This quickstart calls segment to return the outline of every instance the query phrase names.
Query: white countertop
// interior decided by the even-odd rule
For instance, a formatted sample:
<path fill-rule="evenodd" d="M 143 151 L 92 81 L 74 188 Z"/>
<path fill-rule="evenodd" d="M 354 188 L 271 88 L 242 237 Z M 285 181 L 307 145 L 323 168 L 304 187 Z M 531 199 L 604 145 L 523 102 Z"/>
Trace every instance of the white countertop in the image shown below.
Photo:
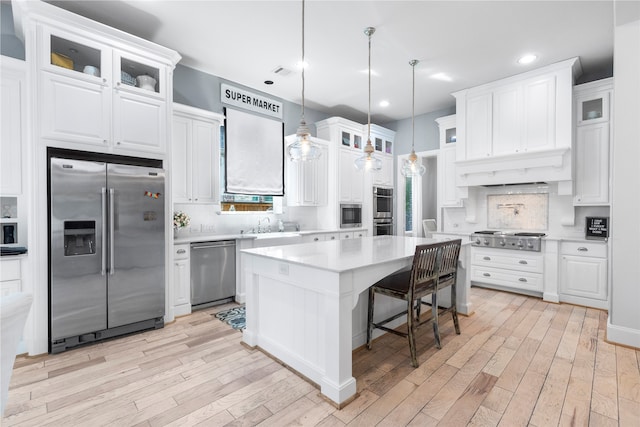
<path fill-rule="evenodd" d="M 326 241 L 241 250 L 245 253 L 340 273 L 346 271 L 369 266 L 375 264 L 413 257 L 416 245 L 437 242 L 445 239 L 432 239 L 396 236 L 372 236 L 363 238 Z"/>
<path fill-rule="evenodd" d="M 174 244 L 187 244 L 197 242 L 248 239 L 260 239 L 279 238 L 295 236 L 296 235 L 303 236 L 311 234 L 326 234 L 333 233 L 356 232 L 366 230 L 366 228 L 347 228 L 349 229 L 329 230 L 309 230 L 290 232 L 277 232 L 277 231 L 265 233 L 248 233 L 226 234 L 204 233 L 194 233 L 184 232 L 174 239 Z"/>

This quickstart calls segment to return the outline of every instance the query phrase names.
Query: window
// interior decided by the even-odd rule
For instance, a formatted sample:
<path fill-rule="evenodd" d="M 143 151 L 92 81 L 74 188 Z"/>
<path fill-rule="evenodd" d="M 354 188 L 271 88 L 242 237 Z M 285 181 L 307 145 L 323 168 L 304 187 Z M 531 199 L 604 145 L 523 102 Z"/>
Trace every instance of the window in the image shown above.
<path fill-rule="evenodd" d="M 223 125 L 220 128 L 220 179 L 221 187 L 220 192 L 221 196 L 221 211 L 265 211 L 273 209 L 273 196 L 242 195 L 225 193 L 226 162 L 225 159 L 225 129 Z"/>
<path fill-rule="evenodd" d="M 405 179 L 405 232 L 409 232 L 413 231 L 413 184 L 413 179 L 407 176 Z"/>

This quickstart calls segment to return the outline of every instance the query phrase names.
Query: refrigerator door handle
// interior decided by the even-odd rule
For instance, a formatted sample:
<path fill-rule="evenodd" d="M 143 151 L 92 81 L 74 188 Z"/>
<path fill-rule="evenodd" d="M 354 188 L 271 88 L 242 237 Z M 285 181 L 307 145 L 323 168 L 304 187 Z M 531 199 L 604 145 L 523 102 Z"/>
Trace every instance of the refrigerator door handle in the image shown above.
<path fill-rule="evenodd" d="M 106 248 L 107 248 L 107 200 L 106 188 L 102 187 L 101 191 L 102 209 L 102 249 L 101 272 L 102 277 L 106 274 L 107 254 Z"/>
<path fill-rule="evenodd" d="M 114 214 L 114 189 L 110 187 L 109 192 L 109 251 L 110 265 L 109 274 L 112 275 L 115 273 L 115 266 L 114 257 L 115 253 L 114 248 L 115 247 L 114 242 L 114 221 L 115 223 Z"/>

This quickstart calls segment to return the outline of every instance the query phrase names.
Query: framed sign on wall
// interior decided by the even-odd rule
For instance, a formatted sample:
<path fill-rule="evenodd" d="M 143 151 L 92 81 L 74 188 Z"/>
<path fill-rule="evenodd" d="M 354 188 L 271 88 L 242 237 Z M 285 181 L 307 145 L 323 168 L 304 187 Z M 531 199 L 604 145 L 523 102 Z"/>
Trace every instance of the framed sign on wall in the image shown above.
<path fill-rule="evenodd" d="M 608 240 L 608 229 L 609 217 L 586 217 L 585 226 L 585 238 L 588 240 Z"/>

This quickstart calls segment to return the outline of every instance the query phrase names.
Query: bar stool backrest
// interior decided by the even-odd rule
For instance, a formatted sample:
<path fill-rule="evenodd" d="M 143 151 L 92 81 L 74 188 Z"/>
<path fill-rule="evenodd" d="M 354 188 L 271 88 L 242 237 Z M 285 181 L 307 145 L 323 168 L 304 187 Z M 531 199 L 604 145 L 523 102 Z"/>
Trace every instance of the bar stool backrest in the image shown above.
<path fill-rule="evenodd" d="M 456 278 L 459 255 L 461 247 L 461 239 L 457 239 L 438 243 L 439 244 L 442 252 L 439 268 L 439 287 L 446 286 L 448 281 Z"/>
<path fill-rule="evenodd" d="M 418 295 L 427 288 L 434 288 L 437 283 L 437 279 L 439 275 L 439 267 L 441 252 L 439 243 L 432 244 L 418 245 L 417 244 L 413 260 L 409 290 L 410 293 L 409 298 L 410 302 L 414 295 Z"/>

